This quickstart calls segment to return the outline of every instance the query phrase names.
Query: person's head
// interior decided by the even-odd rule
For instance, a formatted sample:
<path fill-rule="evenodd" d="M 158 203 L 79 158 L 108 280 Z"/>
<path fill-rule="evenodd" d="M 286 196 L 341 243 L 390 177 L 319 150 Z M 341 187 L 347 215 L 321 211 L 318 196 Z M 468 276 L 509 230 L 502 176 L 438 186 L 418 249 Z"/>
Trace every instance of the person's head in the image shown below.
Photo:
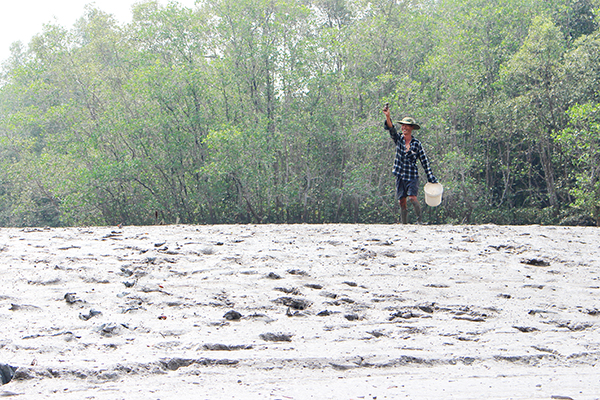
<path fill-rule="evenodd" d="M 416 122 L 413 118 L 409 117 L 404 117 L 400 122 L 401 127 L 403 134 L 411 134 L 413 130 L 417 130 L 420 129 L 420 125 L 416 123 Z"/>

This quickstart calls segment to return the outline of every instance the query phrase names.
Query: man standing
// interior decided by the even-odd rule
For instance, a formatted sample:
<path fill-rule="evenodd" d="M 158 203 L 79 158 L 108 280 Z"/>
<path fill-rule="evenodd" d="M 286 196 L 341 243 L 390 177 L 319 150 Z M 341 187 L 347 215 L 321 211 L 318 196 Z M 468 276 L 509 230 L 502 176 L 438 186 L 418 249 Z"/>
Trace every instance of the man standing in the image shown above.
<path fill-rule="evenodd" d="M 390 132 L 390 135 L 396 145 L 396 153 L 392 172 L 396 177 L 396 196 L 399 201 L 401 209 L 401 219 L 403 224 L 408 223 L 407 197 L 413 205 L 417 218 L 418 223 L 422 223 L 422 214 L 420 205 L 417 198 L 418 190 L 418 178 L 417 159 L 420 160 L 422 166 L 427 176 L 428 181 L 432 183 L 437 183 L 437 179 L 433 174 L 427 157 L 419 140 L 412 136 L 413 130 L 418 130 L 420 127 L 413 118 L 407 117 L 400 121 L 401 127 L 402 135 L 399 134 L 391 120 L 389 107 L 387 103 L 383 110 L 386 117 L 384 128 Z"/>

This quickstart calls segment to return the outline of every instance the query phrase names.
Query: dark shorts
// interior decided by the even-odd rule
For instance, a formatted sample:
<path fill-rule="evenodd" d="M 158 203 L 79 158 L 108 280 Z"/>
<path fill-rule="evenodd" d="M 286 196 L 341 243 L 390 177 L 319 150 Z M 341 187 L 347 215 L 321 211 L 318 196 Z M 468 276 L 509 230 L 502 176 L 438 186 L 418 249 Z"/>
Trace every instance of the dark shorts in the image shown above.
<path fill-rule="evenodd" d="M 397 199 L 404 198 L 410 196 L 418 196 L 418 178 L 413 180 L 404 180 L 399 177 L 396 177 L 396 195 Z"/>

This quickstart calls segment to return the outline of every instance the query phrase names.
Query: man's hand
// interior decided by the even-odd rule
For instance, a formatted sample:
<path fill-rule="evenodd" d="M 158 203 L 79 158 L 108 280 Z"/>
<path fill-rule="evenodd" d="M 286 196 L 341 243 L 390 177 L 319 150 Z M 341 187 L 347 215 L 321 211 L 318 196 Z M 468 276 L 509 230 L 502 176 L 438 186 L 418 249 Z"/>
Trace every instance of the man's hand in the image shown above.
<path fill-rule="evenodd" d="M 393 123 L 392 123 L 390 114 L 389 103 L 386 103 L 382 111 L 386 117 L 386 123 L 389 128 L 391 128 L 393 127 Z"/>

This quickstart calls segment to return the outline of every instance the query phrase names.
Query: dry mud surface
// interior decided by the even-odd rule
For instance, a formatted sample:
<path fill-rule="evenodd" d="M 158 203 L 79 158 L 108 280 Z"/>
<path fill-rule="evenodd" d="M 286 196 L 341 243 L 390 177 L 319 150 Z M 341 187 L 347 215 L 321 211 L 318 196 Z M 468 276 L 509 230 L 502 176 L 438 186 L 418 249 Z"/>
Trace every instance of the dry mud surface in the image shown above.
<path fill-rule="evenodd" d="M 283 225 L 175 226 L 36 229 L 0 229 L 0 363 L 18 368 L 10 382 L 0 387 L 0 397 L 75 399 L 461 399 L 600 399 L 600 244 L 598 228 L 521 226 Z"/>

